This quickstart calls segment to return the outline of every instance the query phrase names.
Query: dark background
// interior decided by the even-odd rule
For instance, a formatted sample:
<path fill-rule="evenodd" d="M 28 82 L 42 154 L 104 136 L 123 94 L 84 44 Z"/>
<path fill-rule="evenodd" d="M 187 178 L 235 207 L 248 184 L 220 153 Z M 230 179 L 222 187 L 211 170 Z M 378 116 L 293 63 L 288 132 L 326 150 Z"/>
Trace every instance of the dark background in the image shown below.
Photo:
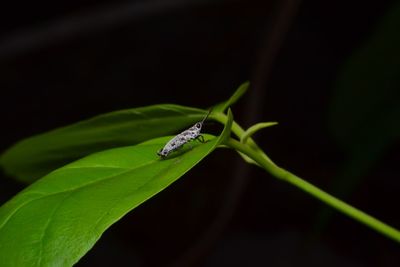
<path fill-rule="evenodd" d="M 398 206 L 400 196 L 398 138 L 393 138 L 373 159 L 360 175 L 358 182 L 335 183 L 356 167 L 349 163 L 353 155 L 343 136 L 353 136 L 360 128 L 337 124 L 342 118 L 334 112 L 344 106 L 335 97 L 345 77 L 338 82 L 348 61 L 368 43 L 379 23 L 399 1 L 262 1 L 253 0 L 121 1 L 71 1 L 35 2 L 10 1 L 0 9 L 0 75 L 2 127 L 0 149 L 5 149 L 20 139 L 102 113 L 120 109 L 159 103 L 176 103 L 190 106 L 207 107 L 225 99 L 244 81 L 251 80 L 251 89 L 233 108 L 235 119 L 246 128 L 256 121 L 279 121 L 279 125 L 257 134 L 256 139 L 275 162 L 327 191 L 341 196 L 353 205 L 400 229 Z M 322 223 L 320 202 L 291 186 L 275 179 L 253 166 L 246 166 L 234 152 L 219 149 L 172 186 L 145 203 L 110 228 L 96 245 L 77 265 L 84 266 L 400 266 L 400 246 L 393 241 L 336 212 L 326 223 Z M 0 200 L 4 202 L 21 189 L 22 185 L 3 175 L 0 180 Z M 350 86 L 348 99 L 356 113 L 363 97 L 355 99 Z M 373 143 L 380 136 L 371 136 L 367 143 Z M 382 106 L 371 109 L 375 115 Z M 343 118 L 354 113 L 350 108 Z M 363 64 L 366 69 L 375 65 Z"/>

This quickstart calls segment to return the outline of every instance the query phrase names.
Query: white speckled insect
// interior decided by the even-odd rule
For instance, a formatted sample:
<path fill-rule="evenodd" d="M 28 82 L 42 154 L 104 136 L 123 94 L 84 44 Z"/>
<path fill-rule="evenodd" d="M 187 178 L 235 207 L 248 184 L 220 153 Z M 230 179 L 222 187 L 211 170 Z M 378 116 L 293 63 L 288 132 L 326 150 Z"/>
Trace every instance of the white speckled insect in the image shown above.
<path fill-rule="evenodd" d="M 197 139 L 201 142 L 203 143 L 205 142 L 204 138 L 200 133 L 201 130 L 204 122 L 208 117 L 211 112 L 211 108 L 205 117 L 202 121 L 198 122 L 191 127 L 172 138 L 162 149 L 157 152 L 157 153 L 161 158 L 165 158 L 166 157 L 172 152 L 177 150 L 183 146 L 185 144 L 193 140 Z"/>

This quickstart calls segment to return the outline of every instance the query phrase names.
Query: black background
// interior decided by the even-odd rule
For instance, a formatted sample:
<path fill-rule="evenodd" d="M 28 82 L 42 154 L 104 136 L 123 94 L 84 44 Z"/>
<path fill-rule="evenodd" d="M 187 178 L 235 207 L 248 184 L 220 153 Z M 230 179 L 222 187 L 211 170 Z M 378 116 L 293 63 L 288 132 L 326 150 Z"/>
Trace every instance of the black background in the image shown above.
<path fill-rule="evenodd" d="M 209 1 L 70 1 L 38 2 L 15 1 L 6 3 L 1 7 L 0 58 L 0 108 L 2 123 L 0 150 L 5 149 L 20 139 L 102 113 L 120 109 L 159 103 L 176 103 L 190 106 L 207 107 L 225 99 L 244 81 L 251 80 L 251 90 L 233 108 L 235 119 L 246 127 L 257 121 L 279 121 L 280 125 L 257 134 L 256 139 L 274 161 L 329 192 L 332 181 L 346 157 L 333 139 L 327 123 L 333 87 L 339 71 L 348 58 L 365 43 L 377 23 L 396 1 L 259 1 L 255 0 Z M 107 231 L 96 245 L 77 265 L 82 266 L 390 266 L 400 266 L 400 245 L 340 214 L 335 214 L 326 228 L 318 232 L 315 225 L 321 205 L 317 200 L 289 185 L 279 181 L 253 166 L 247 167 L 235 153 L 227 150 L 217 150 L 175 184 L 127 215 Z M 382 157 L 346 200 L 352 204 L 400 229 L 400 219 L 398 208 L 400 183 L 397 167 L 399 160 L 397 141 Z M 0 180 L 0 198 L 3 202 L 22 189 L 22 185 L 3 175 Z"/>

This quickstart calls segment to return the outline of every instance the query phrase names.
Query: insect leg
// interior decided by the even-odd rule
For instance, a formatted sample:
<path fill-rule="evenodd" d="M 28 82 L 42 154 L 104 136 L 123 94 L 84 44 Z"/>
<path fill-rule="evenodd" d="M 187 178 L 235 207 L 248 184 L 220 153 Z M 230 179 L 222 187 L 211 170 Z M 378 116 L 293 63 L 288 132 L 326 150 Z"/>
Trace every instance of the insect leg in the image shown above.
<path fill-rule="evenodd" d="M 206 142 L 203 136 L 201 135 L 199 135 L 195 138 L 198 139 L 201 143 L 205 143 Z"/>

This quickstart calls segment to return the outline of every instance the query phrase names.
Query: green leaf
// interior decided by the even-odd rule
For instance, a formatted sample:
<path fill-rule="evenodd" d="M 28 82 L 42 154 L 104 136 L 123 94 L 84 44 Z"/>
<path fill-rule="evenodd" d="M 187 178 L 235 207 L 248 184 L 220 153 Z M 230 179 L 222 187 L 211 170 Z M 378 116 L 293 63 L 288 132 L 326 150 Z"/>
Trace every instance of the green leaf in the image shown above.
<path fill-rule="evenodd" d="M 0 165 L 8 175 L 13 176 L 22 182 L 30 183 L 56 169 L 66 164 L 90 154 L 112 148 L 136 144 L 156 137 L 175 134 L 180 130 L 204 118 L 207 110 L 170 104 L 155 105 L 118 111 L 105 114 L 25 139 L 17 143 L 6 151 L 0 157 Z M 229 99 L 215 107 L 214 112 L 224 111 L 241 97 L 248 88 L 248 82 L 241 85 Z"/>
<path fill-rule="evenodd" d="M 250 127 L 245 131 L 241 137 L 241 141 L 242 143 L 246 143 L 248 139 L 249 138 L 253 135 L 258 131 L 265 128 L 273 126 L 279 124 L 276 122 L 261 122 L 263 123 L 258 123 Z"/>
<path fill-rule="evenodd" d="M 21 181 L 30 183 L 43 176 L 53 170 L 92 153 L 116 147 L 132 145 L 157 137 L 174 134 L 179 130 L 202 119 L 207 111 L 189 107 L 167 104 L 163 104 L 117 111 L 105 114 L 64 127 L 28 138 L 17 143 L 0 156 L 0 164 L 9 175 L 14 176 Z"/>
<path fill-rule="evenodd" d="M 166 159 L 159 159 L 155 152 L 166 143 L 170 137 L 157 138 L 137 145 L 111 149 L 91 155 L 54 171 L 28 187 L 0 208 L 0 266 L 69 266 L 77 262 L 95 243 L 106 229 L 127 213 L 168 186 L 189 170 L 230 136 L 230 129 L 232 122 L 232 113 L 228 112 L 229 120 L 220 137 L 216 138 L 205 134 L 205 139 L 210 141 L 203 144 L 193 142 L 193 149 L 186 147 L 179 152 Z"/>
<path fill-rule="evenodd" d="M 261 122 L 263 123 L 258 123 L 248 128 L 240 137 L 240 142 L 246 144 L 249 138 L 253 135 L 258 131 L 264 128 L 270 127 L 275 125 L 279 123 L 276 122 Z M 239 154 L 247 163 L 257 165 L 255 166 L 260 166 L 258 163 L 246 155 L 238 151 L 237 151 Z M 254 143 L 250 143 L 249 145 L 254 149 L 260 152 L 260 148 Z"/>
<path fill-rule="evenodd" d="M 228 108 L 238 101 L 242 96 L 248 89 L 250 84 L 251 83 L 247 81 L 239 86 L 239 87 L 234 93 L 228 100 L 218 104 L 214 106 L 213 111 L 215 112 L 219 112 L 224 113 L 227 108 Z"/>

